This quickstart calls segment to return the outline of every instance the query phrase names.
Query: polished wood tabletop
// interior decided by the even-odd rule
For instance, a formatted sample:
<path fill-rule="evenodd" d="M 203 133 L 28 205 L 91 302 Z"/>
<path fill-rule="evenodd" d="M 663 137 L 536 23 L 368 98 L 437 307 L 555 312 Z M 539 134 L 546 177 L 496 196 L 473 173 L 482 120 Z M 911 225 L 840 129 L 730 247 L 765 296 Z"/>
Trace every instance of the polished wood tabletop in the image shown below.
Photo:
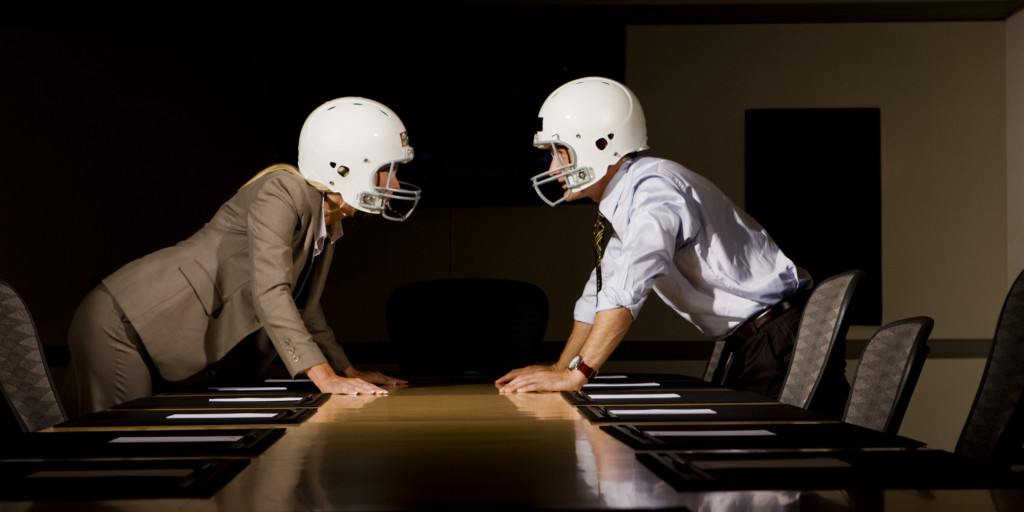
<path fill-rule="evenodd" d="M 0 502 L 0 509 L 11 511 L 87 510 L 202 511 L 349 511 L 437 509 L 450 510 L 540 509 L 545 510 L 652 509 L 730 510 L 940 510 L 977 512 L 1020 509 L 1024 503 L 1020 490 L 887 490 L 868 493 L 837 490 L 800 491 L 796 481 L 793 490 L 694 492 L 679 492 L 637 461 L 634 450 L 591 423 L 558 393 L 499 394 L 490 382 L 456 383 L 437 381 L 394 390 L 387 396 L 332 396 L 307 422 L 288 426 L 284 436 L 254 460 L 211 498 L 115 500 L 70 503 L 66 501 Z"/>

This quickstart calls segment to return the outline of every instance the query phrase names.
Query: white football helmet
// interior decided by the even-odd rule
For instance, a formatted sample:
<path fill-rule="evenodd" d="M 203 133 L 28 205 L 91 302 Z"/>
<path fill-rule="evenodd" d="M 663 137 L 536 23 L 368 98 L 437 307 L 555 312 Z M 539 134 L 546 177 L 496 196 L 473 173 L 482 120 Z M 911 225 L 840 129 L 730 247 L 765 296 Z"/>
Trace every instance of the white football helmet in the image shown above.
<path fill-rule="evenodd" d="M 638 100 L 631 90 L 615 80 L 598 77 L 587 77 L 564 84 L 549 95 L 539 111 L 540 130 L 534 135 L 534 146 L 550 151 L 557 164 L 554 168 L 538 174 L 531 179 L 537 194 L 548 204 L 554 206 L 566 200 L 570 193 L 581 191 L 604 177 L 609 167 L 628 154 L 648 149 L 645 117 Z M 572 161 L 566 163 L 559 157 L 558 146 L 566 149 Z M 563 190 L 559 178 L 563 178 L 567 190 Z"/>
<path fill-rule="evenodd" d="M 398 165 L 413 160 L 414 154 L 404 124 L 393 111 L 379 102 L 360 97 L 345 97 L 332 100 L 320 106 L 309 115 L 300 132 L 298 150 L 298 168 L 303 177 L 322 186 L 329 191 L 341 194 L 344 200 L 357 209 L 368 213 L 379 214 L 390 220 L 404 221 L 413 211 L 420 197 L 420 188 L 394 179 Z M 387 172 L 387 177 L 378 178 L 378 172 Z"/>

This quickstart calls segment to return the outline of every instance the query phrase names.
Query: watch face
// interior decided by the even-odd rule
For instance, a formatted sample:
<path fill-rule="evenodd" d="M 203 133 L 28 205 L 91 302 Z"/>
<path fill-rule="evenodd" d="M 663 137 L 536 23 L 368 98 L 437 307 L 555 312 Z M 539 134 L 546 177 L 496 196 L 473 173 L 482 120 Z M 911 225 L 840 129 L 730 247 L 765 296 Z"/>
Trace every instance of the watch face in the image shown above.
<path fill-rule="evenodd" d="M 575 356 L 570 362 L 568 368 L 571 369 L 576 369 L 581 362 L 582 362 L 582 360 L 581 356 Z"/>

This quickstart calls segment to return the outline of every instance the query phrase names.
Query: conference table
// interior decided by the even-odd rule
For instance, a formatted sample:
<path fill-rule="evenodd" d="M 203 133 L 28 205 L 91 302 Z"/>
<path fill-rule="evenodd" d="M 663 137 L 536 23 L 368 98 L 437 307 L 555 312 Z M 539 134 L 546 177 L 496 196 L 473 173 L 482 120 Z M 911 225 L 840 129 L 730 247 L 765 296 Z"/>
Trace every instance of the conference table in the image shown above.
<path fill-rule="evenodd" d="M 1022 491 L 1002 484 L 964 488 L 944 484 L 936 488 L 806 488 L 798 480 L 787 486 L 720 488 L 695 486 L 682 490 L 643 461 L 642 451 L 614 435 L 613 427 L 626 421 L 597 421 L 583 411 L 595 403 L 574 403 L 573 395 L 558 393 L 499 394 L 491 381 L 469 379 L 427 379 L 393 391 L 387 396 L 332 396 L 316 405 L 302 421 L 265 426 L 283 430 L 283 434 L 258 455 L 244 457 L 244 466 L 209 497 L 80 499 L 55 488 L 48 497 L 19 501 L 0 501 L 0 511 L 94 510 L 119 511 L 360 511 L 436 509 L 449 510 L 944 510 L 955 511 L 1020 510 L 1024 505 Z M 760 426 L 771 425 L 836 428 L 838 422 L 810 417 L 760 422 Z M 49 432 L 99 432 L 124 426 L 58 426 Z M 745 428 L 747 421 L 705 422 L 706 428 Z M 212 435 L 238 426 L 192 426 Z M 158 433 L 172 427 L 138 426 L 133 431 Z M 783 405 L 751 401 L 741 406 L 769 408 Z M 708 455 L 730 457 L 730 450 L 711 450 Z M 665 427 L 680 429 L 691 423 L 675 421 Z M 720 406 L 707 397 L 701 406 Z M 916 450 L 897 446 L 888 451 Z M 827 451 L 803 450 L 806 455 Z"/>

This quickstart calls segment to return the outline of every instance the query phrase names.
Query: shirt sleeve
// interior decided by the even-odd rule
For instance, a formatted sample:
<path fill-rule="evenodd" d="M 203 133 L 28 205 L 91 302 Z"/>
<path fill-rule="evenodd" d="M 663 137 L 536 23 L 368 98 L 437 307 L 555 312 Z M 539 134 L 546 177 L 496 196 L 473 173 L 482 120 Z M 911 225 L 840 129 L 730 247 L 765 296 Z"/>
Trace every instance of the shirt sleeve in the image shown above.
<path fill-rule="evenodd" d="M 584 288 L 583 293 L 576 303 L 574 311 L 574 320 L 592 325 L 597 312 L 596 275 L 596 269 L 591 271 L 590 276 Z"/>
<path fill-rule="evenodd" d="M 614 225 L 615 232 L 602 260 L 602 289 L 597 294 L 595 311 L 624 307 L 628 308 L 635 320 L 658 278 L 667 273 L 678 249 L 690 239 L 697 228 L 695 217 L 689 213 L 687 200 L 671 184 L 660 178 L 646 178 L 634 186 L 632 202 L 627 216 Z"/>

